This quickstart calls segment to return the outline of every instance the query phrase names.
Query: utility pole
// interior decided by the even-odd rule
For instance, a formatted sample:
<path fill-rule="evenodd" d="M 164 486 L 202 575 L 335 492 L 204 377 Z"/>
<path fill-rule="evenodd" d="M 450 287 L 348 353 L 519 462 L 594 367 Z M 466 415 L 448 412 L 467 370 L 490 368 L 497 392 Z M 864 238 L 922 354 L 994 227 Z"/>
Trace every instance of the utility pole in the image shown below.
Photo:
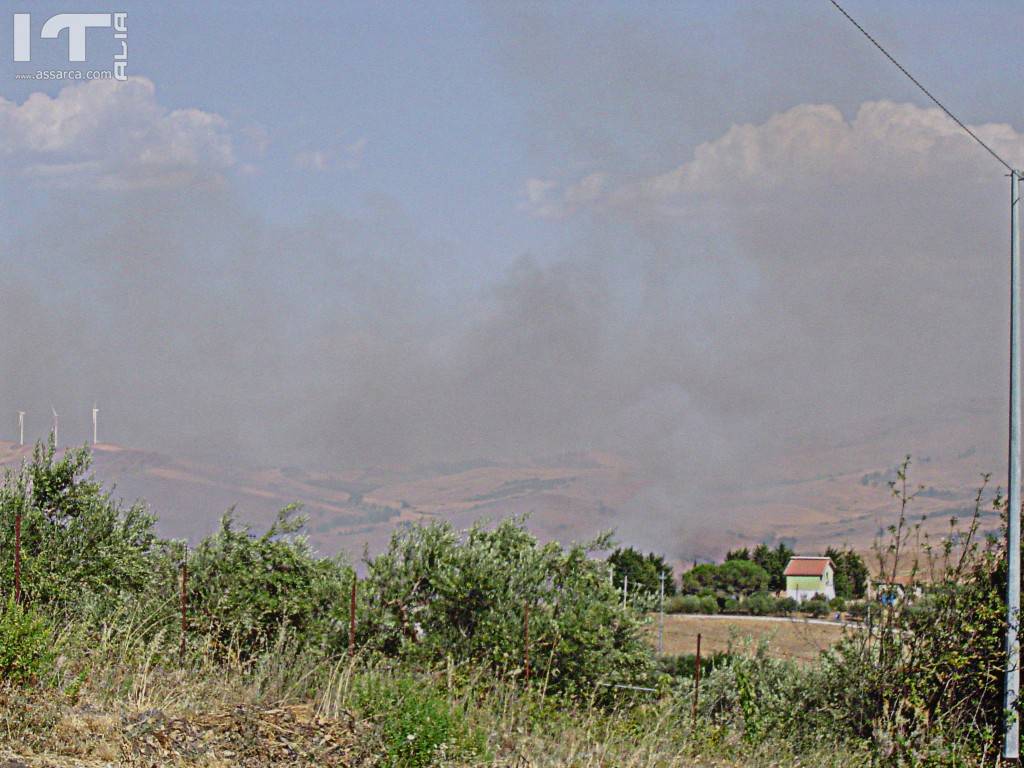
<path fill-rule="evenodd" d="M 1008 538 L 1007 545 L 1008 563 L 1006 660 L 1004 713 L 1006 717 L 1003 756 L 1006 760 L 1017 760 L 1019 756 L 1020 725 L 1017 713 L 1020 684 L 1020 649 L 1018 636 L 1020 603 L 1021 425 L 1021 329 L 1020 318 L 1021 286 L 1020 232 L 1021 222 L 1021 175 L 1015 170 L 1011 170 L 1011 217 L 1010 368 L 1010 392 L 1008 498 Z"/>
<path fill-rule="evenodd" d="M 628 575 L 625 575 L 623 583 L 623 609 L 627 608 L 628 584 Z"/>
<path fill-rule="evenodd" d="M 664 655 L 664 620 L 665 616 L 664 609 L 665 581 L 665 574 L 662 570 L 659 574 L 659 611 L 660 615 L 659 622 L 659 637 L 658 646 L 660 655 Z"/>

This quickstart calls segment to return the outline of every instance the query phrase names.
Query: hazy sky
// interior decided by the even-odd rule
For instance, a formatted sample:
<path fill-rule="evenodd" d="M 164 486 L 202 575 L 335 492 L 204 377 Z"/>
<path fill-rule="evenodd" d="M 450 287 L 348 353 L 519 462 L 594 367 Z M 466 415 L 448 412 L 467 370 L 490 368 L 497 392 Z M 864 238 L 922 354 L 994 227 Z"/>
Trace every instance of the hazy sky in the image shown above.
<path fill-rule="evenodd" d="M 13 439 L 18 409 L 27 410 L 30 437 L 44 434 L 54 404 L 67 441 L 84 441 L 94 400 L 101 408 L 102 438 L 122 444 L 229 461 L 336 466 L 478 457 L 513 458 L 592 447 L 627 452 L 669 487 L 693 490 L 730 477 L 749 456 L 776 453 L 809 435 L 826 445 L 868 418 L 918 417 L 980 398 L 998 405 L 1005 398 L 1007 182 L 998 166 L 935 110 L 825 2 L 675 2 L 640 3 L 121 3 L 128 12 L 130 81 L 73 84 L 15 79 L 15 73 L 60 67 L 110 68 L 110 31 L 90 30 L 86 65 L 68 65 L 66 40 L 39 40 L 41 22 L 56 12 L 108 12 L 94 3 L 32 3 L 33 62 L 12 62 L 12 3 L 0 18 L 0 156 L 2 182 L 0 411 Z M 847 1 L 848 9 L 1007 158 L 1024 164 L 1024 80 L 1016 55 L 1024 18 L 1016 3 Z"/>

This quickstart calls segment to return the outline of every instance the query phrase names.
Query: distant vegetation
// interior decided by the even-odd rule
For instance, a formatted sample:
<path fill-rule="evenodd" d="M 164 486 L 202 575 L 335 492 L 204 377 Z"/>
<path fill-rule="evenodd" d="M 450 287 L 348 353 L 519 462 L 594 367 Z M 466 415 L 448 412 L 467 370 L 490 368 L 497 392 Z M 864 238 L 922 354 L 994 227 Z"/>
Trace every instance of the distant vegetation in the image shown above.
<path fill-rule="evenodd" d="M 57 456 L 52 444 L 37 446 L 30 464 L 8 474 L 0 494 L 0 591 L 14 594 L 14 520 L 21 517 L 21 605 L 8 598 L 0 611 L 0 720 L 7 749 L 107 763 L 113 754 L 158 765 L 154 755 L 197 735 L 165 764 L 206 765 L 212 757 L 204 744 L 230 742 L 235 755 L 266 749 L 246 764 L 271 765 L 270 753 L 291 764 L 389 766 L 682 765 L 729 762 L 746 765 L 990 765 L 1001 725 L 1002 542 L 977 539 L 981 494 L 971 522 L 932 544 L 907 521 L 905 488 L 889 546 L 879 549 L 879 565 L 889 573 L 928 572 L 931 585 L 916 601 L 909 593 L 812 664 L 799 666 L 742 643 L 706 663 L 696 717 L 688 663 L 657 659 L 643 636 L 645 600 L 624 601 L 608 572 L 616 567 L 649 594 L 666 565 L 657 558 L 620 548 L 607 563 L 593 554 L 609 548 L 608 538 L 570 547 L 536 541 L 519 519 L 460 532 L 443 523 L 397 530 L 386 552 L 367 560 L 362 579 L 344 559 L 315 557 L 302 535 L 303 517 L 289 507 L 266 532 L 255 534 L 226 515 L 219 530 L 192 549 L 155 535 L 153 518 L 142 505 L 123 506 L 88 476 L 90 454 L 84 449 Z M 719 592 L 739 594 L 750 609 L 772 586 L 785 548 L 761 546 L 716 565 L 699 566 L 683 576 L 681 599 L 719 607 Z M 859 568 L 847 552 L 834 553 L 852 593 L 859 589 Z M 187 623 L 181 631 L 181 565 L 187 565 Z M 349 657 L 349 602 L 356 583 L 354 655 Z"/>
<path fill-rule="evenodd" d="M 616 586 L 628 584 L 632 592 L 637 592 L 650 597 L 659 594 L 659 590 L 664 586 L 664 594 L 669 597 L 674 596 L 677 591 L 673 572 L 663 556 L 653 553 L 644 554 L 633 548 L 618 548 L 608 557 L 608 562 L 611 567 L 613 581 Z"/>

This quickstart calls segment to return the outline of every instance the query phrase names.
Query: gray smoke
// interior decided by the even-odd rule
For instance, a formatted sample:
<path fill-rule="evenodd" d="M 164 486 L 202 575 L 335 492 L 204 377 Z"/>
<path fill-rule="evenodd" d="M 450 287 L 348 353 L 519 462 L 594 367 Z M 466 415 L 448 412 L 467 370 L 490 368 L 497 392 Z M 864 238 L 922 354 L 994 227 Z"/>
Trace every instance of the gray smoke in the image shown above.
<path fill-rule="evenodd" d="M 136 95 L 156 147 L 166 132 L 187 130 L 193 152 L 154 154 L 147 143 L 113 163 L 104 148 L 68 138 L 56 151 L 33 143 L 6 110 L 0 127 L 23 143 L 32 163 L 8 156 L 8 169 L 34 186 L 42 202 L 22 218 L 8 217 L 0 311 L 3 333 L 0 405 L 30 411 L 29 429 L 41 434 L 52 402 L 69 439 L 85 439 L 92 400 L 100 402 L 102 433 L 124 444 L 228 461 L 332 467 L 481 458 L 522 458 L 573 450 L 606 449 L 634 457 L 654 489 L 630 512 L 652 544 L 710 508 L 721 488 L 746 482 L 796 443 L 826 448 L 871 421 L 920 417 L 978 399 L 1001 404 L 1006 371 L 1006 187 L 997 167 L 935 111 L 881 99 L 903 87 L 853 85 L 878 68 L 843 48 L 829 67 L 796 55 L 766 54 L 770 38 L 804 28 L 785 13 L 767 26 L 741 17 L 744 53 L 719 71 L 709 71 L 699 29 L 690 31 L 692 45 L 679 45 L 668 28 L 542 8 L 491 11 L 508 88 L 520 89 L 529 108 L 523 139 L 534 148 L 532 169 L 524 171 L 523 207 L 564 227 L 568 246 L 520 259 L 478 286 L 442 243 L 424 237 L 386 196 L 371 201 L 357 214 L 324 213 L 287 227 L 259 219 L 232 193 L 234 158 L 226 127 L 190 114 L 172 119 L 154 107 L 152 89 Z M 1001 152 L 1024 159 L 1024 138 L 1003 124 L 978 128 Z M 69 155 L 84 151 L 90 162 L 68 169 Z"/>

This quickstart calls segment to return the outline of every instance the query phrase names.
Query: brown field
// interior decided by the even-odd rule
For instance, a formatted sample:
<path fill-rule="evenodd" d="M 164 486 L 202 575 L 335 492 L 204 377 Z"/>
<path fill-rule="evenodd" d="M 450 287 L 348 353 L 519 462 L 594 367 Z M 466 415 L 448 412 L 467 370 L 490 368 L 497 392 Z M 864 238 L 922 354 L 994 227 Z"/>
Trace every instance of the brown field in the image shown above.
<path fill-rule="evenodd" d="M 837 624 L 815 623 L 799 618 L 789 619 L 729 616 L 704 616 L 674 614 L 665 616 L 665 653 L 671 656 L 695 653 L 697 633 L 702 635 L 701 649 L 703 654 L 725 651 L 749 638 L 755 642 L 767 641 L 770 655 L 804 662 L 814 661 L 820 653 L 838 641 L 844 633 L 856 630 Z M 649 631 L 652 642 L 657 643 L 658 617 L 654 615 Z"/>

